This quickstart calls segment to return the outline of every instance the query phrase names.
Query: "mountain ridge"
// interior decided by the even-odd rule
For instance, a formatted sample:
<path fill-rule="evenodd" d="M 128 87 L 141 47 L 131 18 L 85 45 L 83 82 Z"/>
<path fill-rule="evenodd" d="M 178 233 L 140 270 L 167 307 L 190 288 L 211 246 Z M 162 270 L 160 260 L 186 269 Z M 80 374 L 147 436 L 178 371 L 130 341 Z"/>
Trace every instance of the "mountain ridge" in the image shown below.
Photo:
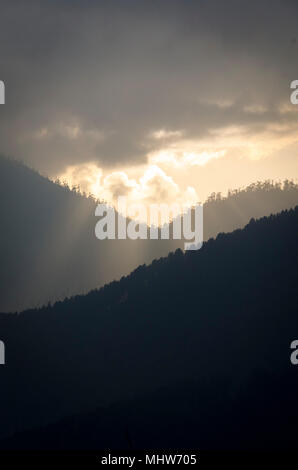
<path fill-rule="evenodd" d="M 239 388 L 246 386 L 257 369 L 274 380 L 274 374 L 286 377 L 286 384 L 295 371 L 290 361 L 290 345 L 298 329 L 296 309 L 297 301 L 297 249 L 298 207 L 291 210 L 250 222 L 246 227 L 207 241 L 200 250 L 183 254 L 181 250 L 155 261 L 149 266 L 141 266 L 127 276 L 85 296 L 77 296 L 53 305 L 15 315 L 2 315 L 0 319 L 1 336 L 6 346 L 7 364 L 0 371 L 2 399 L 0 403 L 1 422 L 0 431 L 2 436 L 60 419 L 64 416 L 90 411 L 98 407 L 153 394 L 160 387 L 172 388 L 171 384 L 196 379 L 200 388 L 216 382 L 220 377 Z"/>
<path fill-rule="evenodd" d="M 0 311 L 20 311 L 26 308 L 36 307 L 80 293 L 84 294 L 93 289 L 120 278 L 144 263 L 151 263 L 154 259 L 164 256 L 178 248 L 183 248 L 184 240 L 107 240 L 99 241 L 95 236 L 94 231 L 97 220 L 94 214 L 97 202 L 92 197 L 87 198 L 77 192 L 54 183 L 20 163 L 0 157 L 0 209 L 2 228 L 0 235 L 0 254 L 1 258 L 0 273 Z M 298 205 L 298 186 L 288 181 L 283 184 L 257 183 L 243 190 L 231 192 L 228 198 L 222 198 L 218 195 L 212 195 L 204 206 L 204 240 L 215 236 L 219 232 L 228 232 L 244 226 L 251 217 L 255 218 Z"/>

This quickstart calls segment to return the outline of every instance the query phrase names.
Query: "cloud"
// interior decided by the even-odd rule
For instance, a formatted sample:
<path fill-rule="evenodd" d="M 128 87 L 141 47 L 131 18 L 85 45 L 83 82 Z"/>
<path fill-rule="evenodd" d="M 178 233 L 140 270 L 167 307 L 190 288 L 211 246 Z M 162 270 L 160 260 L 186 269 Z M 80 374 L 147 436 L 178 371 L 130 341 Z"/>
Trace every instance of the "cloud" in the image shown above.
<path fill-rule="evenodd" d="M 68 166 L 64 172 L 60 174 L 58 178 L 61 183 L 65 183 L 71 188 L 77 187 L 80 191 L 94 196 L 98 196 L 100 192 L 101 186 L 102 170 L 94 163 L 90 162 L 85 164 L 74 165 Z"/>
<path fill-rule="evenodd" d="M 143 172 L 139 178 L 130 178 L 125 171 L 116 171 L 103 176 L 103 171 L 94 163 L 88 163 L 75 166 L 71 166 L 62 174 L 60 174 L 59 179 L 68 183 L 70 187 L 79 185 L 82 190 L 95 196 L 116 207 L 119 196 L 125 196 L 127 200 L 127 205 L 139 202 L 144 203 L 147 207 L 151 204 L 159 204 L 163 203 L 171 205 L 175 203 L 181 206 L 191 206 L 199 201 L 198 196 L 194 188 L 190 186 L 182 188 L 169 176 L 160 168 L 156 165 L 150 165 L 145 167 Z"/>
<path fill-rule="evenodd" d="M 20 158 L 42 172 L 54 176 L 71 167 L 92 162 L 109 172 L 129 166 L 145 165 L 150 155 L 162 151 L 173 143 L 182 145 L 187 141 L 197 145 L 216 133 L 217 137 L 223 129 L 238 127 L 246 137 L 266 133 L 269 125 L 284 123 L 292 136 L 292 124 L 298 124 L 298 113 L 285 111 L 290 95 L 289 83 L 296 77 L 297 42 L 293 41 L 297 34 L 298 2 L 287 0 L 253 0 L 249 2 L 240 0 L 216 0 L 206 1 L 160 0 L 149 2 L 144 0 L 110 1 L 81 0 L 69 1 L 45 0 L 41 3 L 33 0 L 27 2 L 3 0 L 1 4 L 0 37 L 1 78 L 6 84 L 6 104 L 0 108 L 0 152 Z M 201 153 L 225 150 L 223 143 L 220 149 L 204 148 Z M 276 137 L 280 134 L 272 129 L 270 133 Z M 196 149 L 188 149 L 189 154 L 197 153 Z M 201 161 L 191 157 L 192 161 Z"/>
<path fill-rule="evenodd" d="M 222 157 L 226 154 L 226 150 L 209 151 L 204 151 L 198 152 L 181 150 L 177 149 L 165 149 L 155 153 L 148 158 L 151 163 L 156 163 L 162 165 L 169 166 L 173 166 L 176 168 L 182 168 L 184 169 L 196 166 L 203 166 L 213 159 L 217 159 Z M 196 147 L 196 143 L 192 143 L 182 144 L 182 147 L 187 148 L 187 147 L 194 148 Z"/>

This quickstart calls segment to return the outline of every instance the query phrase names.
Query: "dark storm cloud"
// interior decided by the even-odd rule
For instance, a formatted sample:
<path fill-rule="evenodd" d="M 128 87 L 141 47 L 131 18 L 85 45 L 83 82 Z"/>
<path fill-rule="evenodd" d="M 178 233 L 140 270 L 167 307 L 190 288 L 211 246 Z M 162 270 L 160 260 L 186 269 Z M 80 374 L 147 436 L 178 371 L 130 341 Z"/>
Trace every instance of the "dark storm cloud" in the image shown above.
<path fill-rule="evenodd" d="M 261 0 L 245 1 L 238 0 L 158 1 L 150 0 L 92 1 L 88 0 L 28 1 L 2 0 L 0 10 L 0 77 L 6 84 L 6 105 L 0 108 L 0 151 L 22 159 L 42 171 L 52 174 L 62 171 L 66 165 L 96 160 L 100 166 L 112 166 L 145 162 L 147 152 L 160 144 L 149 136 L 157 129 L 183 130 L 185 137 L 196 139 L 206 136 L 211 129 L 229 125 L 243 125 L 250 129 L 262 129 L 269 123 L 279 122 L 290 123 L 294 115 L 280 115 L 278 105 L 289 98 L 289 82 L 297 78 L 298 29 L 297 24 L 298 4 L 294 1 Z M 266 112 L 257 114 L 247 112 L 244 108 L 250 105 L 266 106 Z M 226 101 L 232 102 L 230 106 L 220 106 Z"/>

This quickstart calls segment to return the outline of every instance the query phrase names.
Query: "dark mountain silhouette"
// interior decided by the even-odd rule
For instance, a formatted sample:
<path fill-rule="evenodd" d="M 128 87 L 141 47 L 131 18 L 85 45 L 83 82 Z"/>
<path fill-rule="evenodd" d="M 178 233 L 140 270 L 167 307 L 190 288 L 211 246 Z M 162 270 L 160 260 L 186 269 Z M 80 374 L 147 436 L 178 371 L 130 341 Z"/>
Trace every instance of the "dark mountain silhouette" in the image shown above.
<path fill-rule="evenodd" d="M 0 204 L 1 220 L 0 243 L 0 311 L 19 311 L 26 308 L 38 306 L 73 295 L 86 292 L 126 275 L 139 265 L 146 264 L 179 248 L 183 248 L 184 242 L 179 240 L 109 240 L 99 241 L 93 233 L 97 219 L 95 214 L 96 200 L 85 197 L 76 191 L 54 183 L 18 162 L 0 156 Z M 251 217 L 259 217 L 293 207 L 298 203 L 298 186 L 288 181 L 283 184 L 258 183 L 242 190 L 231 192 L 227 198 L 223 198 L 218 194 L 213 194 L 204 206 L 204 240 L 215 236 L 220 232 L 228 232 L 241 227 L 248 223 Z"/>
<path fill-rule="evenodd" d="M 298 369 L 290 361 L 290 344 L 298 336 L 297 297 L 297 250 L 298 207 L 292 210 L 258 220 L 252 219 L 244 229 L 228 234 L 221 234 L 205 243 L 200 251 L 184 253 L 180 250 L 147 266 L 140 266 L 128 276 L 84 296 L 77 296 L 54 305 L 17 314 L 2 314 L 0 318 L 1 339 L 5 342 L 7 364 L 0 369 L 1 389 L 0 413 L 2 437 L 11 435 L 34 426 L 43 426 L 68 415 L 90 411 L 100 407 L 96 412 L 74 417 L 36 432 L 32 431 L 2 442 L 2 448 L 45 448 L 128 447 L 127 432 L 134 447 L 256 448 L 297 447 L 297 410 L 295 405 Z"/>
<path fill-rule="evenodd" d="M 176 247 L 171 240 L 146 241 L 142 240 L 107 240 L 99 241 L 95 236 L 95 226 L 98 219 L 95 215 L 95 209 L 98 202 L 91 197 L 85 197 L 77 191 L 54 183 L 18 162 L 0 157 L 0 204 L 1 220 L 0 243 L 0 311 L 14 311 L 41 305 L 79 293 L 86 293 L 90 290 L 127 274 L 140 264 L 151 262 L 155 257 L 165 256 Z"/>
<path fill-rule="evenodd" d="M 171 387 L 160 389 L 149 396 L 120 402 L 105 408 L 100 408 L 93 412 L 70 417 L 53 424 L 35 430 L 19 433 L 11 438 L 0 441 L 0 450 L 94 450 L 98 449 L 157 450 L 166 449 L 175 451 L 183 449 L 216 450 L 297 450 L 297 425 L 298 421 L 297 402 L 297 390 L 298 382 L 297 371 L 293 370 L 283 374 L 267 373 L 261 370 L 256 371 L 245 384 L 240 384 L 232 377 L 226 378 L 218 377 L 216 381 L 200 383 L 196 380 L 176 383 Z"/>

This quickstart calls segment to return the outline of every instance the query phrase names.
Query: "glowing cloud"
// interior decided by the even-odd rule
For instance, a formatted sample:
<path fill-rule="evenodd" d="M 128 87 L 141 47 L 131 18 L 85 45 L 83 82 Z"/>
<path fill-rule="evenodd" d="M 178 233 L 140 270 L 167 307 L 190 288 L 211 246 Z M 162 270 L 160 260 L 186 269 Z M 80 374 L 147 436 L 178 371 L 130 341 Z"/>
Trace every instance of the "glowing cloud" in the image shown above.
<path fill-rule="evenodd" d="M 86 165 L 80 165 L 68 167 L 66 171 L 58 177 L 60 181 L 65 181 L 71 187 L 78 186 L 84 191 L 92 194 L 99 199 L 107 201 L 111 205 L 115 206 L 119 196 L 126 196 L 128 205 L 140 201 L 146 205 L 164 203 L 171 204 L 176 203 L 180 205 L 188 207 L 197 203 L 199 199 L 195 189 L 189 185 L 183 189 L 157 165 L 151 165 L 146 167 L 142 175 L 138 178 L 130 178 L 125 171 L 115 171 L 103 177 L 103 171 L 94 163 L 90 163 Z"/>

